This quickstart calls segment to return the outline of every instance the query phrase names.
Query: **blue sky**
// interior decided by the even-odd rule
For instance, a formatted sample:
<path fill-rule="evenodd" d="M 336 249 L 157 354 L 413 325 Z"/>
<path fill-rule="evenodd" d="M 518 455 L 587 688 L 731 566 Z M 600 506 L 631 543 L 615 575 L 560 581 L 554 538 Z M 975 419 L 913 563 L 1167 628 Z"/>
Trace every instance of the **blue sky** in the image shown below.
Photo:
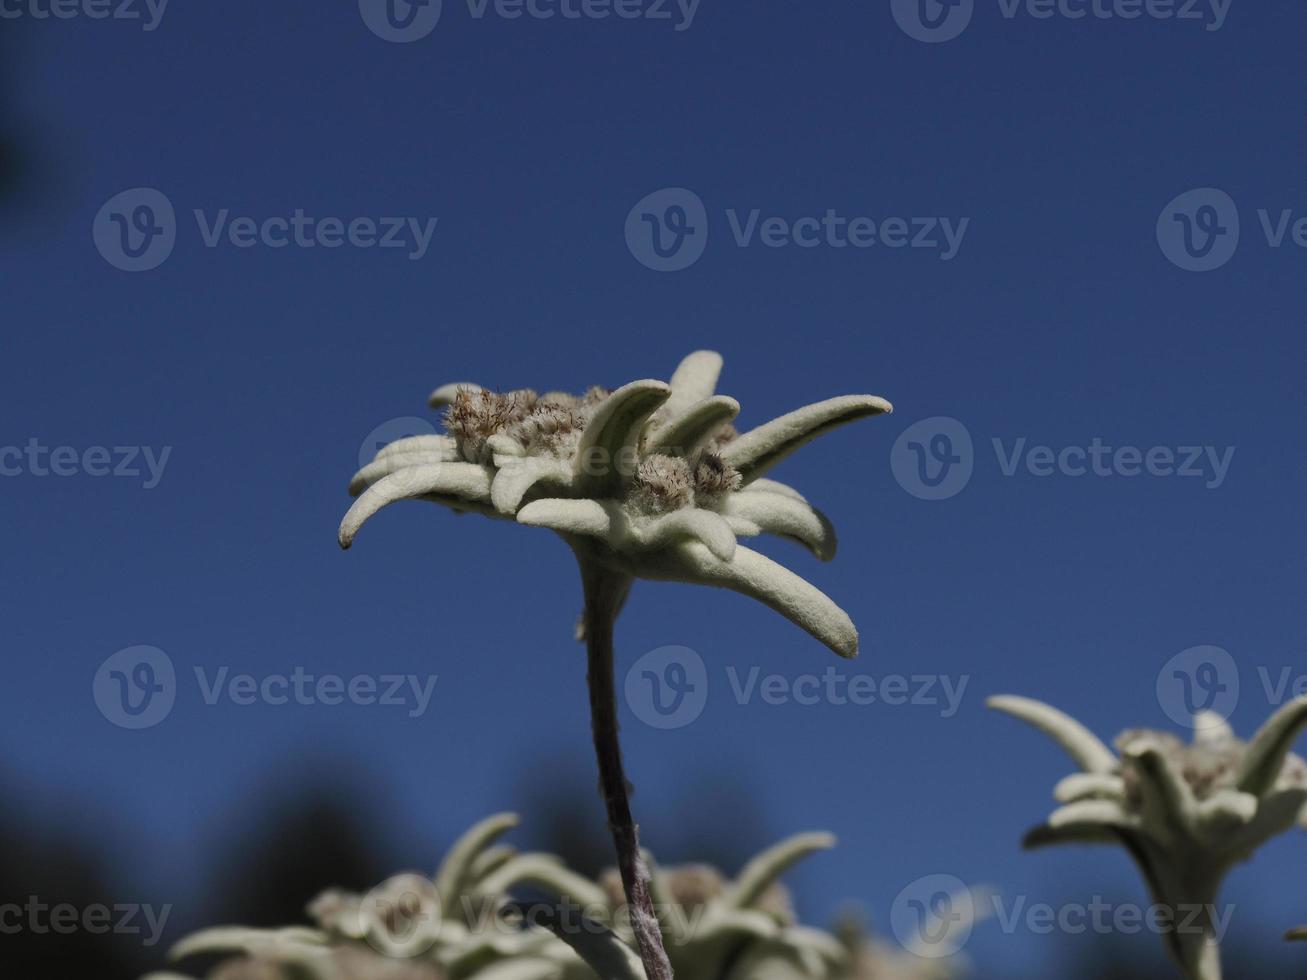
<path fill-rule="evenodd" d="M 917 876 L 942 872 L 1036 902 L 1142 894 L 1123 854 L 1018 852 L 1020 833 L 1043 817 L 1069 764 L 1037 735 L 983 709 L 988 693 L 1025 693 L 1059 704 L 1106 737 L 1136 724 L 1175 728 L 1157 677 L 1172 657 L 1199 644 L 1225 648 L 1241 681 L 1232 721 L 1251 730 L 1272 710 L 1263 679 L 1304 671 L 1301 377 L 1304 254 L 1291 223 L 1306 215 L 1299 46 L 1307 11 L 1289 0 L 1233 0 L 1218 29 L 1208 20 L 1038 17 L 999 0 L 978 0 L 960 37 L 926 44 L 898 26 L 888 2 L 702 4 L 686 19 L 507 18 L 447 0 L 434 31 L 408 44 L 378 38 L 355 5 L 168 4 L 153 30 L 123 19 L 8 19 L 8 123 L 28 144 L 31 167 L 5 210 L 4 446 L 74 449 L 63 478 L 8 455 L 0 520 L 6 650 L 0 728 L 8 790 L 49 824 L 88 831 L 102 819 L 145 890 L 197 902 L 191 855 L 218 855 L 232 814 L 289 770 L 365 772 L 371 818 L 420 865 L 431 842 L 521 798 L 523 782 L 552 769 L 591 786 L 582 653 L 569 637 L 580 595 L 568 551 L 547 534 L 409 504 L 378 517 L 348 555 L 333 540 L 362 443 L 378 425 L 425 412 L 425 393 L 442 381 L 573 389 L 669 374 L 684 353 L 706 346 L 726 356 L 722 388 L 742 401 L 745 426 L 835 393 L 880 393 L 897 411 L 827 436 L 778 471 L 836 521 L 843 550 L 829 566 L 781 543 L 764 548 L 837 598 L 862 628 L 862 657 L 847 665 L 774 614 L 737 596 L 664 584 L 641 584 L 619 626 L 620 673 L 649 649 L 689 646 L 707 663 L 709 700 L 694 724 L 663 732 L 625 710 L 625 740 L 647 844 L 682 838 L 677 823 L 728 823 L 750 847 L 797 829 L 834 829 L 842 848 L 793 875 L 810 919 L 822 922 L 848 897 L 886 924 L 896 895 Z M 288 675 L 298 667 L 318 675 L 438 674 L 429 709 L 416 719 L 393 707 L 205 703 L 194 671 Z M 766 674 L 929 675 L 967 686 L 951 718 L 938 705 L 736 704 L 726 669 Z M 1301 839 L 1283 838 L 1230 879 L 1239 936 L 1266 944 L 1306 916 Z M 134 732 L 109 723 L 91 695 L 97 669 L 112 653 L 138 644 L 162 649 L 177 670 L 176 707 L 158 726 Z M 436 222 L 427 249 L 238 245 L 204 237 L 220 221 L 286 219 Z M 175 248 L 155 269 L 124 272 L 99 252 L 91 229 L 108 201 L 133 188 L 154 188 L 175 208 Z M 707 247 L 680 272 L 648 269 L 623 233 L 636 202 L 667 187 L 693 192 L 658 204 L 701 201 Z M 909 426 L 945 416 L 972 439 L 970 482 L 945 500 L 921 500 L 891 451 Z M 1104 477 L 1033 465 L 1095 444 L 1227 463 L 1200 476 L 1129 474 L 1129 452 Z M 980 930 L 967 950 L 985 966 L 1036 970 L 1074 939 Z M 768 246 L 761 227 L 813 229 L 828 212 L 879 230 L 870 247 Z M 1217 269 L 1187 272 L 1160 247 L 1157 228 L 1184 225 L 1219 236 Z M 891 245 L 897 217 L 908 229 L 966 227 L 955 250 Z M 98 476 L 94 447 L 137 447 L 139 476 Z M 713 804 L 721 783 L 747 785 L 756 813 Z M 756 212 L 758 235 L 742 246 L 733 232 Z M 151 489 L 145 448 L 166 461 Z"/>

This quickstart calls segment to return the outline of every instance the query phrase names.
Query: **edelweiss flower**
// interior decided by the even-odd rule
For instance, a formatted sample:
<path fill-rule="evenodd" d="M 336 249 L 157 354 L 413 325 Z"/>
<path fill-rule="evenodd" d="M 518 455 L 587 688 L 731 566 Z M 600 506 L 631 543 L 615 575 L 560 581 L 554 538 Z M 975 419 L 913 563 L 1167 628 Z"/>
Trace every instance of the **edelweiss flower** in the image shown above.
<path fill-rule="evenodd" d="M 835 536 L 829 521 L 792 489 L 764 477 L 775 464 L 814 438 L 846 422 L 892 410 L 888 402 L 875 396 L 846 396 L 807 406 L 738 436 L 731 424 L 740 409 L 735 399 L 713 394 L 722 363 L 718 354 L 701 350 L 684 359 L 668 384 L 652 380 L 632 382 L 610 393 L 595 387 L 582 396 L 524 391 L 497 393 L 469 384 L 446 385 L 431 394 L 431 406 L 444 409 L 448 434 L 415 436 L 386 446 L 352 480 L 350 491 L 361 495 L 345 517 L 338 538 L 348 548 L 363 523 L 384 506 L 401 499 L 421 499 L 558 531 L 586 559 L 624 576 L 723 586 L 756 598 L 783 614 L 844 657 L 857 654 L 857 632 L 848 616 L 816 587 L 759 553 L 737 545 L 737 537 L 773 533 L 799 541 L 824 561 L 834 556 Z"/>
<path fill-rule="evenodd" d="M 733 399 L 714 395 L 722 358 L 703 350 L 684 359 L 669 384 L 651 380 L 633 382 L 611 393 L 595 387 L 582 396 L 517 390 L 503 395 L 468 383 L 448 385 L 433 392 L 431 405 L 444 408 L 448 435 L 407 438 L 385 447 L 353 480 L 350 491 L 361 494 L 341 523 L 339 541 L 348 548 L 362 524 L 382 507 L 400 499 L 423 499 L 557 531 L 572 548 L 580 565 L 585 601 L 577 636 L 586 640 L 592 730 L 607 814 L 647 980 L 671 980 L 671 970 L 651 903 L 620 752 L 614 682 L 613 626 L 635 578 L 662 579 L 721 586 L 754 597 L 778 611 L 844 657 L 857 655 L 857 631 L 846 613 L 810 583 L 762 555 L 737 545 L 737 535 L 776 533 L 803 542 L 822 560 L 834 555 L 835 539 L 830 523 L 792 489 L 764 478 L 772 466 L 812 439 L 846 422 L 892 410 L 876 396 L 848 396 L 810 405 L 739 436 L 731 425 L 740 408 Z"/>
<path fill-rule="evenodd" d="M 1169 952 L 1186 975 L 1197 980 L 1219 980 L 1219 951 L 1211 920 L 1222 879 L 1234 865 L 1249 858 L 1260 844 L 1297 824 L 1307 826 L 1307 764 L 1289 750 L 1307 722 L 1307 697 L 1295 699 L 1279 709 L 1248 744 L 1238 740 L 1223 719 L 1209 712 L 1195 717 L 1195 743 L 1186 744 L 1167 732 L 1128 730 L 1116 740 L 1120 758 L 1078 722 L 1050 706 L 1021 697 L 991 697 L 989 706 L 1026 721 L 1055 739 L 1082 770 L 1058 783 L 1054 794 L 1061 807 L 1025 838 L 1028 848 L 1060 843 L 1120 843 L 1126 847 L 1142 871 L 1156 902 L 1174 912 L 1174 925 L 1166 934 Z"/>
<path fill-rule="evenodd" d="M 606 899 L 600 887 L 568 870 L 558 858 L 543 854 L 519 854 L 512 847 L 491 845 L 518 822 L 513 814 L 498 814 L 477 824 L 455 843 L 431 880 L 415 872 L 396 876 L 364 896 L 332 889 L 313 901 L 307 911 L 318 927 L 271 930 L 228 927 L 207 930 L 182 940 L 170 953 L 175 961 L 202 954 L 226 954 L 240 957 L 219 967 L 212 980 L 280 980 L 285 977 L 307 980 L 462 980 L 474 975 L 480 980 L 576 980 L 588 975 L 582 961 L 549 931 L 535 927 L 516 928 L 499 917 L 514 887 L 532 885 L 582 904 L 600 908 Z M 156 974 L 144 980 L 188 980 L 175 974 Z"/>
<path fill-rule="evenodd" d="M 834 838 L 825 832 L 794 835 L 754 857 L 732 882 L 708 864 L 661 868 L 650 862 L 650 887 L 676 980 L 737 980 L 758 976 L 822 980 L 841 975 L 848 962 L 845 948 L 829 933 L 798 925 L 787 893 L 777 880 L 792 865 L 807 856 L 834 846 Z M 614 869 L 600 880 L 608 893 L 615 933 L 630 943 L 634 939 L 623 914 L 625 907 L 621 881 Z"/>

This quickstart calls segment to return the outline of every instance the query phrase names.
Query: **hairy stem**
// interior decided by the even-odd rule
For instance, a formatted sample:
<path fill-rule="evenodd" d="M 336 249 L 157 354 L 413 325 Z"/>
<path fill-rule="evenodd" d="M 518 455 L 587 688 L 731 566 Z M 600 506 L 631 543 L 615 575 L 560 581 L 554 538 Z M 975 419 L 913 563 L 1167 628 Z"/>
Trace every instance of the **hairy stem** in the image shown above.
<path fill-rule="evenodd" d="M 621 753 L 615 688 L 613 634 L 615 620 L 630 588 L 631 579 L 580 558 L 585 598 L 582 627 L 588 653 L 588 683 L 593 738 L 609 825 L 630 914 L 631 925 L 648 980 L 672 980 L 672 970 L 664 948 L 661 931 L 650 896 L 648 871 L 640 853 L 637 828 L 632 816 Z"/>

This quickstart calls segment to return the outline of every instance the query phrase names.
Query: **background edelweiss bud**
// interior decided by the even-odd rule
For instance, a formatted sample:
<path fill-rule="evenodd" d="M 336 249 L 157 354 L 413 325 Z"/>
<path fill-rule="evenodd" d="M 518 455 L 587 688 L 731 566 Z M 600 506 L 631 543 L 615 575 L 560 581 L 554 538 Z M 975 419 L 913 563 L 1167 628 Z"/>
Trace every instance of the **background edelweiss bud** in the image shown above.
<path fill-rule="evenodd" d="M 1249 742 L 1240 741 L 1223 719 L 1209 712 L 1195 717 L 1195 741 L 1188 745 L 1169 733 L 1130 729 L 1117 740 L 1119 758 L 1080 723 L 1048 705 L 1024 697 L 992 697 L 987 705 L 1026 721 L 1057 741 L 1082 770 L 1060 782 L 1053 793 L 1061 806 L 1025 839 L 1027 848 L 1062 843 L 1122 843 L 1138 864 L 1156 902 L 1175 911 L 1196 913 L 1187 926 L 1165 933 L 1168 950 L 1185 975 L 1196 980 L 1220 980 L 1220 954 L 1211 920 L 1224 876 L 1236 864 L 1248 859 L 1262 843 L 1296 825 L 1307 826 L 1307 764 L 1289 750 L 1307 723 L 1307 697 L 1295 699 L 1278 710 Z"/>

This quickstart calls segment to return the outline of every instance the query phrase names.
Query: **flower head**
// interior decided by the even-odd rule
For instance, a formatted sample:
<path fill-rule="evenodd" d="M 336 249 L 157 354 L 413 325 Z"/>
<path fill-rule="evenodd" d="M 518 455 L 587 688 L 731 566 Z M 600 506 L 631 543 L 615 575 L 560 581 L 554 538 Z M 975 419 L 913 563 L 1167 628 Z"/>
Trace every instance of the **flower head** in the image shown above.
<path fill-rule="evenodd" d="M 1078 722 L 1050 706 L 1025 698 L 1007 696 L 990 698 L 989 706 L 1025 721 L 1054 738 L 1081 769 L 1057 784 L 1053 794 L 1061 806 L 1025 839 L 1028 848 L 1061 843 L 1119 843 L 1126 847 L 1141 869 L 1157 902 L 1172 909 L 1193 911 L 1201 921 L 1211 913 L 1224 875 L 1236 864 L 1249 858 L 1262 843 L 1298 824 L 1307 827 L 1307 763 L 1289 751 L 1307 722 L 1307 697 L 1295 699 L 1278 710 L 1249 743 L 1238 739 L 1223 718 L 1207 711 L 1194 718 L 1195 741 L 1188 745 L 1171 734 L 1142 729 L 1126 731 L 1116 740 L 1117 755 Z M 1178 926 L 1167 934 L 1171 953 L 1192 977 L 1219 977 L 1219 962 L 1209 927 L 1188 931 Z"/>
<path fill-rule="evenodd" d="M 548 930 L 529 925 L 517 927 L 502 917 L 512 889 L 529 884 L 583 905 L 600 906 L 604 901 L 602 890 L 549 855 L 519 852 L 495 842 L 518 822 L 513 814 L 498 814 L 476 824 L 455 843 L 432 878 L 414 872 L 396 875 L 364 896 L 334 889 L 319 895 L 307 908 L 315 927 L 273 930 L 227 927 L 206 930 L 184 939 L 170 953 L 175 961 L 209 953 L 233 956 L 211 975 L 211 980 L 459 980 L 488 972 L 497 965 L 512 964 L 512 980 L 581 980 L 588 975 L 582 960 Z M 163 974 L 146 980 L 188 980 L 180 975 Z"/>
<path fill-rule="evenodd" d="M 773 533 L 804 543 L 821 560 L 833 558 L 836 538 L 830 522 L 793 489 L 765 477 L 776 463 L 819 435 L 848 422 L 892 410 L 888 402 L 874 396 L 846 396 L 807 406 L 740 435 L 732 425 L 740 404 L 714 392 L 721 365 L 720 355 L 702 350 L 684 359 L 669 383 L 638 380 L 615 390 L 592 388 L 583 395 L 525 390 L 502 393 L 469 384 L 446 385 L 433 392 L 430 404 L 444 410 L 447 434 L 405 438 L 383 448 L 354 478 L 349 489 L 359 497 L 342 522 L 339 539 L 348 548 L 363 523 L 381 508 L 400 499 L 422 499 L 559 532 L 585 559 L 623 576 L 716 585 L 747 594 L 769 605 L 845 657 L 857 654 L 857 632 L 847 615 L 810 583 L 760 554 L 737 544 L 737 537 Z"/>

